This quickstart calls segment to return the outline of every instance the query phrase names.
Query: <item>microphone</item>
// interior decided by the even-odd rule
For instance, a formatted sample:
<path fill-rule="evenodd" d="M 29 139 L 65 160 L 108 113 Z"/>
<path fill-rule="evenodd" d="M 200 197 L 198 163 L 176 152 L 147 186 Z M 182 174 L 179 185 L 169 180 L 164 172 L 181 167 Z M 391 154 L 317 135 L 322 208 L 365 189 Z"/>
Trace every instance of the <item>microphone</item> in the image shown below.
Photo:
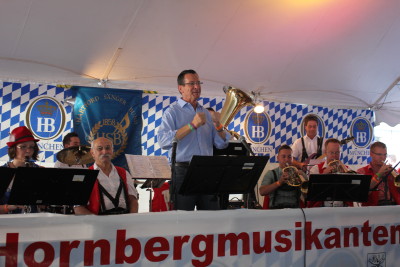
<path fill-rule="evenodd" d="M 251 149 L 249 145 L 246 141 L 244 137 L 240 135 L 239 136 L 238 140 L 243 144 L 248 152 L 253 156 L 255 156 L 254 152 Z"/>
<path fill-rule="evenodd" d="M 177 148 L 178 140 L 175 136 L 172 141 L 172 146 L 171 159 L 171 163 L 174 167 L 174 165 L 176 162 L 176 152 Z"/>
<path fill-rule="evenodd" d="M 29 156 L 25 156 L 25 167 L 33 167 L 33 163 L 30 158 Z"/>

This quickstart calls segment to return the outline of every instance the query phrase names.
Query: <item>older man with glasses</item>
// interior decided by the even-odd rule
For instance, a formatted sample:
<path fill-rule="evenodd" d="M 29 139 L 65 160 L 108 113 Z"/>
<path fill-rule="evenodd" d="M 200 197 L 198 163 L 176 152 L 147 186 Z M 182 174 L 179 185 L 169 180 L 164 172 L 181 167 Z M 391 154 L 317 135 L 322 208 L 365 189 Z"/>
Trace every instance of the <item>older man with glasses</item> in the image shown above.
<path fill-rule="evenodd" d="M 369 193 L 368 202 L 361 204 L 364 206 L 375 206 L 398 205 L 400 204 L 400 194 L 397 187 L 395 187 L 394 182 L 394 178 L 391 174 L 392 166 L 386 163 L 387 153 L 387 148 L 385 144 L 381 142 L 376 142 L 371 145 L 370 149 L 370 153 L 371 161 L 368 165 L 357 170 L 357 173 L 362 174 L 371 175 L 372 177 L 370 186 L 371 192 Z"/>
<path fill-rule="evenodd" d="M 172 188 L 174 209 L 187 210 L 194 210 L 195 206 L 199 210 L 218 210 L 219 206 L 217 197 L 212 195 L 189 195 L 189 196 L 178 194 L 188 168 L 189 162 L 194 155 L 209 156 L 213 156 L 213 144 L 219 149 L 227 148 L 230 137 L 229 133 L 225 131 L 223 126 L 219 121 L 219 113 L 216 112 L 212 115 L 203 107 L 198 103 L 201 93 L 201 82 L 197 73 L 193 70 L 184 70 L 179 75 L 177 79 L 178 89 L 181 95 L 176 104 L 170 106 L 163 115 L 162 121 L 158 133 L 158 141 L 162 149 L 168 150 L 170 161 L 171 161 L 173 143 L 177 143 L 176 155 L 175 174 L 172 178 Z"/>
<path fill-rule="evenodd" d="M 317 165 L 313 166 L 310 170 L 310 174 L 320 174 L 339 173 L 349 169 L 344 165 L 340 160 L 341 148 L 341 144 L 339 140 L 334 138 L 331 138 L 325 141 L 325 147 L 326 161 L 322 162 Z M 325 201 L 323 202 L 311 202 L 307 203 L 307 207 L 340 207 L 352 205 L 352 203 L 345 203 L 342 201 Z M 336 162 L 336 165 L 331 163 Z"/>

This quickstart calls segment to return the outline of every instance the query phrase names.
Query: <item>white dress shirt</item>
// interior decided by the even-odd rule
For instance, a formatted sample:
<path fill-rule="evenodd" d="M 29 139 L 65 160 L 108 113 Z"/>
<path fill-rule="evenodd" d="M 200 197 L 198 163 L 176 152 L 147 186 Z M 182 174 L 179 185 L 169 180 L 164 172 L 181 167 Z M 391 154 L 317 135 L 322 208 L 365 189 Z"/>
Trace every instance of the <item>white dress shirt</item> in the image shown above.
<path fill-rule="evenodd" d="M 97 178 L 99 182 L 111 196 L 115 197 L 120 183 L 120 178 L 118 174 L 117 169 L 112 164 L 112 169 L 110 175 L 108 176 L 94 163 L 94 170 L 100 170 Z M 126 171 L 126 178 L 128 191 L 128 195 L 132 195 L 137 198 L 138 193 L 133 183 L 132 177 L 128 171 Z M 104 196 L 104 200 L 107 211 L 109 209 L 115 208 L 114 205 L 108 197 Z M 119 207 L 126 208 L 124 193 L 122 191 L 119 198 Z"/>

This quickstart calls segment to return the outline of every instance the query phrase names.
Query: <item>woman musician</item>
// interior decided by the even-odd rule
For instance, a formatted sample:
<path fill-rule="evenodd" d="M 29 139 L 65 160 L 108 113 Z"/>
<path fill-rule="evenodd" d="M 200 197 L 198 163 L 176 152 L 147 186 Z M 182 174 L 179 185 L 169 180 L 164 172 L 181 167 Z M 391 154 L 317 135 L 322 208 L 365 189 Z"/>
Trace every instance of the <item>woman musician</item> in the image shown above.
<path fill-rule="evenodd" d="M 41 167 L 31 161 L 33 160 L 37 160 L 38 156 L 39 149 L 37 143 L 39 140 L 34 138 L 32 132 L 28 128 L 24 126 L 20 126 L 12 130 L 10 135 L 9 142 L 7 142 L 8 149 L 8 153 L 10 161 L 6 163 L 3 167 L 13 168 L 22 167 L 36 167 L 34 168 Z M 0 214 L 11 213 L 23 213 L 38 212 L 37 207 L 35 206 L 23 206 L 9 205 L 7 204 L 10 194 L 11 188 L 13 181 L 11 181 L 9 187 L 4 195 L 0 200 Z"/>

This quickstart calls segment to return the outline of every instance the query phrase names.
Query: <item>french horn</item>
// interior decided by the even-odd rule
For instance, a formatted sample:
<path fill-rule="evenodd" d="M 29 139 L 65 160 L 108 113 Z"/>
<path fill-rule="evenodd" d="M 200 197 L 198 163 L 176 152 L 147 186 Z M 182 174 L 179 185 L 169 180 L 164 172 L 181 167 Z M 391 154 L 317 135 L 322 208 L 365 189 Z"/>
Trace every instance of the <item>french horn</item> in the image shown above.
<path fill-rule="evenodd" d="M 333 160 L 328 164 L 332 169 L 331 173 L 357 173 L 354 171 L 349 169 L 339 160 Z"/>
<path fill-rule="evenodd" d="M 308 181 L 301 175 L 296 167 L 287 165 L 289 166 L 286 167 L 282 169 L 283 173 L 287 173 L 288 174 L 288 178 L 287 185 L 294 187 L 298 187 L 299 186 L 301 191 L 303 194 L 307 194 L 308 190 Z"/>

